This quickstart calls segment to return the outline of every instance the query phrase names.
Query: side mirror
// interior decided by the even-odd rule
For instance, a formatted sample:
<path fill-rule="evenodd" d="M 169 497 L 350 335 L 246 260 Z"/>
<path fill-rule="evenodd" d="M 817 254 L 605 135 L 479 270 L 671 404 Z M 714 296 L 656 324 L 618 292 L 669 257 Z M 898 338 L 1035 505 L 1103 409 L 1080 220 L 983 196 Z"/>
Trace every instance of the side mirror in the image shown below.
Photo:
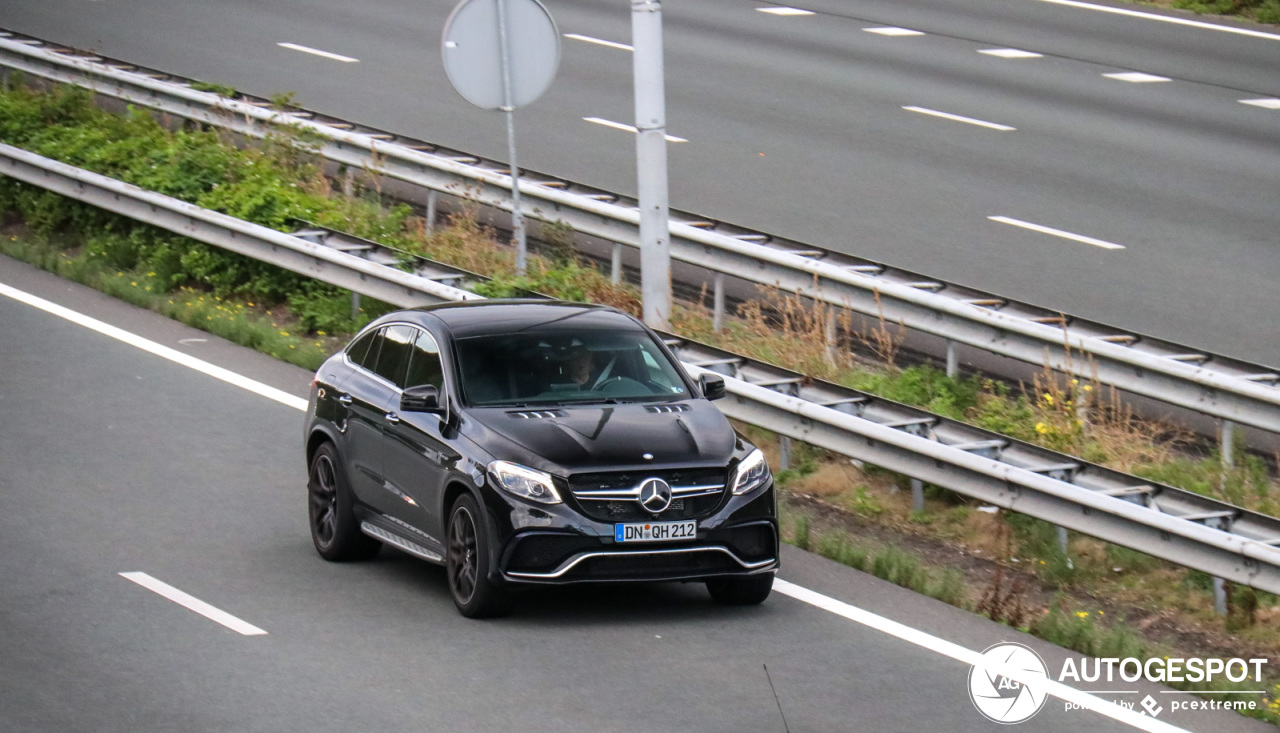
<path fill-rule="evenodd" d="M 433 385 L 421 385 L 408 388 L 402 393 L 400 408 L 401 412 L 414 412 L 437 413 L 443 411 L 439 403 L 439 389 Z"/>
<path fill-rule="evenodd" d="M 709 400 L 717 400 L 723 398 L 726 394 L 725 383 L 722 377 L 708 374 L 704 374 L 699 377 L 699 384 L 704 397 Z"/>

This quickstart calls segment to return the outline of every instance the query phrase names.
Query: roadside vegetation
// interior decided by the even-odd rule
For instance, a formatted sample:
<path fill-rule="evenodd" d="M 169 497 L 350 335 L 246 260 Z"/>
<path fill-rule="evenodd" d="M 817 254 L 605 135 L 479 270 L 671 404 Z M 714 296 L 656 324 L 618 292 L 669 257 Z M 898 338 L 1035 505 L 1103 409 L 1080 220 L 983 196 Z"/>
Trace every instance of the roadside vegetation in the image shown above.
<path fill-rule="evenodd" d="M 790 467 L 777 473 L 785 498 L 787 540 L 835 560 L 1086 653 L 1130 648 L 1158 654 L 1165 636 L 1178 649 L 1280 651 L 1280 598 L 1244 587 L 1232 588 L 1228 618 L 1214 616 L 1208 577 L 1126 549 L 1076 535 L 1063 553 L 1052 526 L 1026 517 L 1009 516 L 937 487 L 927 487 L 926 510 L 913 513 L 904 477 L 797 443 Z M 606 303 L 637 314 L 640 302 L 634 287 L 616 284 L 574 252 L 572 233 L 556 223 L 539 227 L 545 246 L 531 256 L 527 276 L 516 277 L 512 250 L 465 208 L 433 227 L 409 206 L 384 200 L 377 178 L 355 171 L 354 185 L 345 185 L 345 170 L 331 178 L 303 138 L 290 133 L 240 146 L 219 131 L 175 124 L 138 109 L 119 116 L 98 108 L 87 93 L 66 87 L 43 93 L 15 87 L 0 90 L 0 141 L 275 229 L 292 231 L 297 220 L 311 221 L 489 276 L 476 292 L 494 298 L 537 292 L 572 300 Z M 826 342 L 827 312 L 787 294 L 768 292 L 741 305 L 718 333 L 705 302 L 682 303 L 673 314 L 673 328 L 682 335 L 1132 473 L 1270 514 L 1277 514 L 1277 482 L 1264 461 L 1234 445 L 1235 468 L 1225 469 L 1216 448 L 1176 426 L 1137 419 L 1103 386 L 1046 370 L 1030 384 L 1014 386 L 977 376 L 950 378 L 930 364 L 899 365 L 902 333 L 890 323 L 859 320 L 837 312 L 839 341 Z M 0 178 L 1 252 L 311 370 L 388 305 L 367 299 L 353 312 L 350 292 L 86 206 L 7 178 Z M 746 427 L 756 440 L 777 456 L 774 436 Z M 1274 698 L 1263 718 L 1280 723 Z"/>
<path fill-rule="evenodd" d="M 1152 0 L 1154 1 L 1138 3 L 1143 4 L 1189 11 L 1197 14 L 1225 16 L 1254 21 L 1266 24 L 1280 24 L 1280 0 Z"/>

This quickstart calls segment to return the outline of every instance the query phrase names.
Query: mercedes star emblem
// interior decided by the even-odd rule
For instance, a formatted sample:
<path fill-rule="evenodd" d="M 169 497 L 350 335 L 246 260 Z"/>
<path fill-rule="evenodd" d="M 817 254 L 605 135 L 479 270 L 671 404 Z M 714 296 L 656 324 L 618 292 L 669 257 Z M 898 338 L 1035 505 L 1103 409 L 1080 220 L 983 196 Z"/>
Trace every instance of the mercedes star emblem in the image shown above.
<path fill-rule="evenodd" d="M 644 509 L 654 514 L 660 513 L 668 508 L 672 499 L 672 491 L 668 483 L 658 478 L 648 478 L 641 485 L 638 500 Z"/>

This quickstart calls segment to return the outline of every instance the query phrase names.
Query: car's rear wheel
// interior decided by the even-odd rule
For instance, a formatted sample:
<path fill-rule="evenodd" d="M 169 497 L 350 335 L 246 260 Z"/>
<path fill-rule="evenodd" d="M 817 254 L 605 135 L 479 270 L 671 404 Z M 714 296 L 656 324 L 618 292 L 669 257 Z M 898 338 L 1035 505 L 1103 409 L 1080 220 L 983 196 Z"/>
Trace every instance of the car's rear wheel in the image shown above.
<path fill-rule="evenodd" d="M 494 561 L 490 554 L 486 527 L 475 499 L 469 495 L 463 495 L 453 505 L 449 518 L 446 562 L 447 578 L 452 597 L 459 612 L 468 618 L 484 618 L 504 615 L 511 610 L 512 598 L 508 592 L 491 581 L 488 576 Z"/>
<path fill-rule="evenodd" d="M 353 499 L 334 446 L 327 442 L 319 446 L 313 455 L 309 469 L 308 491 L 309 495 L 308 509 L 309 523 L 314 545 L 321 556 L 330 561 L 346 561 L 367 560 L 377 555 L 382 546 L 381 542 L 362 533 L 353 511 Z"/>
<path fill-rule="evenodd" d="M 713 600 L 717 603 L 724 605 L 754 605 L 762 603 L 771 593 L 774 576 L 772 572 L 742 577 L 720 578 L 707 581 L 706 586 Z"/>

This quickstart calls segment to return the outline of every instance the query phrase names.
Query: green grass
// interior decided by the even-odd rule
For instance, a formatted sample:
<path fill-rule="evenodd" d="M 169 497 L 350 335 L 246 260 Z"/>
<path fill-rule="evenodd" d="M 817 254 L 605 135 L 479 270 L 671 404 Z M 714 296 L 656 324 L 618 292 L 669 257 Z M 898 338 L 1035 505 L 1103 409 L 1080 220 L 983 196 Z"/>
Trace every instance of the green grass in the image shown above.
<path fill-rule="evenodd" d="M 165 292 L 155 272 L 124 271 L 108 268 L 100 261 L 84 256 L 73 256 L 49 244 L 10 236 L 0 242 L 0 253 L 31 264 L 70 280 L 80 283 L 137 306 L 143 307 L 233 342 L 259 351 L 308 370 L 314 370 L 345 341 L 347 334 L 307 333 L 273 319 L 250 300 L 220 297 L 208 292 L 185 288 Z"/>

